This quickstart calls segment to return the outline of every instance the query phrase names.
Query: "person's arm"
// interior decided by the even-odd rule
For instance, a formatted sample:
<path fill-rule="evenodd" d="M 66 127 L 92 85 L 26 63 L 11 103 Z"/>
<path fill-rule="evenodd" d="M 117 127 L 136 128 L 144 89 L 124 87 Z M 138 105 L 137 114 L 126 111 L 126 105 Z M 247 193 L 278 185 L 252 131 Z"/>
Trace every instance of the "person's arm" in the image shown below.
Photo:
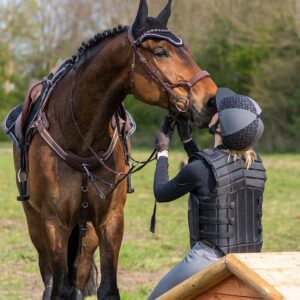
<path fill-rule="evenodd" d="M 157 163 L 155 172 L 154 183 L 154 193 L 155 197 L 158 202 L 168 202 L 174 200 L 191 191 L 201 183 L 201 167 L 197 166 L 196 169 L 194 166 L 200 163 L 199 162 L 196 161 L 183 168 L 175 178 L 169 181 L 168 170 L 168 152 L 170 141 L 171 132 L 170 131 L 170 126 L 168 126 L 169 119 L 165 117 L 165 121 L 162 127 L 164 130 L 161 129 L 156 135 L 155 139 L 155 143 L 157 152 Z"/>
<path fill-rule="evenodd" d="M 198 147 L 197 146 L 192 137 L 192 131 L 190 123 L 188 119 L 184 117 L 178 117 L 176 121 L 177 128 L 178 134 L 186 152 L 189 158 L 191 158 L 195 153 L 199 151 Z"/>
<path fill-rule="evenodd" d="M 186 166 L 178 173 L 176 177 L 169 181 L 168 170 L 168 156 L 162 156 L 158 158 L 155 172 L 154 181 L 154 193 L 155 197 L 158 202 L 169 202 L 181 197 L 182 196 L 187 193 L 190 192 L 198 186 L 202 184 L 202 178 L 208 177 L 208 171 L 206 167 L 201 160 L 194 161 Z"/>
<path fill-rule="evenodd" d="M 192 138 L 191 140 L 185 143 L 183 143 L 184 148 L 189 158 L 190 158 L 197 152 L 199 152 L 199 148 L 198 147 Z"/>

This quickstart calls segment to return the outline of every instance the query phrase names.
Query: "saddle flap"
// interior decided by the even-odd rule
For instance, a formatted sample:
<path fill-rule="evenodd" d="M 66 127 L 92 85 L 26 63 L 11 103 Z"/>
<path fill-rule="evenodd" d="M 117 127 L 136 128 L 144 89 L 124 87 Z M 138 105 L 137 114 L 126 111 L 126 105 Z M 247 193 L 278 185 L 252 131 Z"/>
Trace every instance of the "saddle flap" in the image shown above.
<path fill-rule="evenodd" d="M 39 81 L 31 86 L 29 89 L 24 101 L 23 108 L 21 115 L 20 127 L 21 129 L 24 127 L 30 113 L 31 109 L 33 105 L 36 101 L 41 93 L 41 92 L 43 88 L 43 81 Z"/>

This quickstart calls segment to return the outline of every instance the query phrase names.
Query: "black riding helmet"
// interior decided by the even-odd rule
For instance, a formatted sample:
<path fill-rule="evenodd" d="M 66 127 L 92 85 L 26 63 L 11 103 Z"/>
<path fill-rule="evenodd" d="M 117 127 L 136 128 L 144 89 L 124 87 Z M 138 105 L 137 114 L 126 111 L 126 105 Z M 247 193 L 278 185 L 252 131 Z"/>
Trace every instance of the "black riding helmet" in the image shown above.
<path fill-rule="evenodd" d="M 264 127 L 262 119 L 262 111 L 258 104 L 254 100 L 249 97 L 237 94 L 227 88 L 219 88 L 216 95 L 216 103 L 219 114 L 219 122 L 221 129 L 222 140 L 225 147 L 234 150 L 246 150 L 252 147 L 259 139 L 264 131 Z M 215 132 L 216 128 L 216 124 L 212 126 L 211 132 Z"/>

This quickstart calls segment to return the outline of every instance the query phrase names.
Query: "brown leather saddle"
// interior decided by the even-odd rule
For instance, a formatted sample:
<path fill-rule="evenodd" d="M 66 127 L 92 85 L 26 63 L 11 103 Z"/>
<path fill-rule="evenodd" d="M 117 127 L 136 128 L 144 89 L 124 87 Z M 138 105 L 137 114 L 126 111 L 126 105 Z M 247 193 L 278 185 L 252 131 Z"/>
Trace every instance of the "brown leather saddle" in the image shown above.
<path fill-rule="evenodd" d="M 22 132 L 28 118 L 30 114 L 32 108 L 34 104 L 37 100 L 40 95 L 43 88 L 43 81 L 40 81 L 31 85 L 28 91 L 24 100 L 22 111 L 18 117 L 17 117 L 15 125 L 15 132 L 18 139 L 21 139 L 23 135 Z"/>
<path fill-rule="evenodd" d="M 34 104 L 35 104 L 43 89 L 43 81 L 38 82 L 31 85 L 27 92 L 25 99 L 24 99 L 22 111 L 16 120 L 15 127 L 15 133 L 18 139 L 21 139 L 23 135 L 23 130 L 27 121 L 29 117 Z M 131 115 L 124 108 L 125 114 L 120 118 L 121 125 L 124 129 L 126 134 L 131 136 L 135 130 L 136 125 Z M 116 127 L 116 118 L 114 114 L 111 121 L 111 125 L 114 130 Z"/>

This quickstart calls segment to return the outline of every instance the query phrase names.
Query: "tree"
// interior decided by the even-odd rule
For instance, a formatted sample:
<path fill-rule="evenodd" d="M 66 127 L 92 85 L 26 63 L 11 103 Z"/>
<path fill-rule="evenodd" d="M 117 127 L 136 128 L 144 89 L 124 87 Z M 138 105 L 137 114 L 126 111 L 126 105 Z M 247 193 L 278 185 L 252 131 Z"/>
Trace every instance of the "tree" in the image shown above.
<path fill-rule="evenodd" d="M 298 87 L 300 42 L 300 0 L 247 1 L 243 0 L 191 0 L 187 1 L 173 1 L 172 16 L 168 26 L 187 43 L 201 69 L 207 69 L 219 86 L 227 86 L 240 93 L 247 94 L 256 99 L 264 109 L 266 132 L 261 146 L 266 149 L 293 148 L 297 149 L 300 129 L 299 118 L 300 93 Z M 0 117 L 3 118 L 5 113 L 14 105 L 20 102 L 24 95 L 28 84 L 33 78 L 41 78 L 48 74 L 50 70 L 63 60 L 73 55 L 82 42 L 90 38 L 96 33 L 119 24 L 128 25 L 134 20 L 139 1 L 107 0 L 98 1 L 90 0 L 25 0 L 2 0 L 0 4 Z M 138 124 L 143 124 L 144 128 L 140 136 L 146 136 L 145 140 L 151 140 L 164 112 L 141 104 L 130 97 L 127 103 L 128 107 L 136 116 Z M 166 4 L 166 0 L 148 0 L 150 15 L 156 16 Z M 196 137 L 202 139 L 201 144 L 209 142 L 209 138 L 201 132 Z"/>

